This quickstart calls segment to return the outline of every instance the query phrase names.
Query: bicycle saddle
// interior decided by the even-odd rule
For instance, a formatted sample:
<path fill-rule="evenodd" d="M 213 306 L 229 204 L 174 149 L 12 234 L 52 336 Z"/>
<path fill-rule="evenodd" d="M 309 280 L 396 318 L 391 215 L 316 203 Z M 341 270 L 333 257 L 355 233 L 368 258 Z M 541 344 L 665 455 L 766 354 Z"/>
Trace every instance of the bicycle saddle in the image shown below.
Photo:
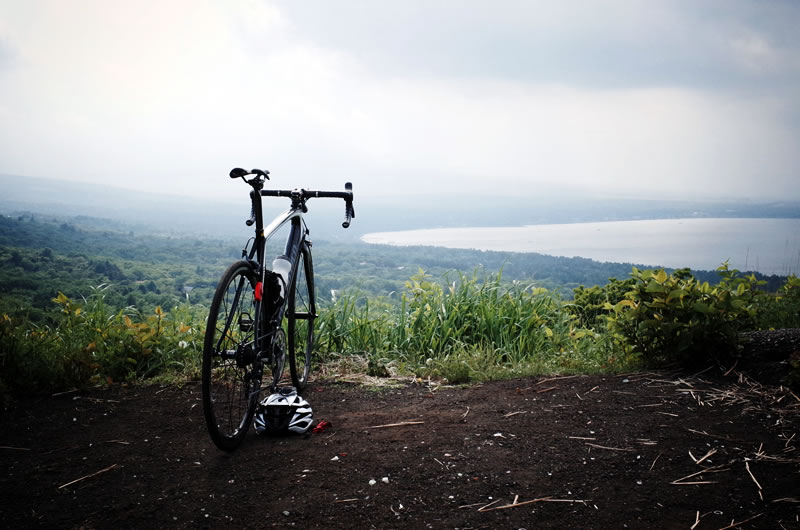
<path fill-rule="evenodd" d="M 269 171 L 265 171 L 255 168 L 248 171 L 244 169 L 240 168 L 234 168 L 230 171 L 229 175 L 231 179 L 239 178 L 243 178 L 248 175 L 251 174 L 259 176 L 263 176 L 265 179 L 269 180 Z"/>

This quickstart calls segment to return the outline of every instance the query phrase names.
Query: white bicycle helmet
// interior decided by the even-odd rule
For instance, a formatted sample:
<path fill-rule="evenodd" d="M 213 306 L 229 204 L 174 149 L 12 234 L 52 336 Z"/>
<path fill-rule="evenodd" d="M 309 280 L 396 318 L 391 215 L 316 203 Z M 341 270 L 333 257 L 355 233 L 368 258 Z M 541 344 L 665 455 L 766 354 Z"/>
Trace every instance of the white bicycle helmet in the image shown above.
<path fill-rule="evenodd" d="M 277 433 L 287 430 L 299 434 L 303 434 L 309 430 L 313 421 L 312 410 L 310 405 L 305 399 L 298 395 L 296 389 L 292 387 L 285 387 L 263 399 L 260 405 L 254 421 L 255 430 L 260 434 L 267 433 Z"/>

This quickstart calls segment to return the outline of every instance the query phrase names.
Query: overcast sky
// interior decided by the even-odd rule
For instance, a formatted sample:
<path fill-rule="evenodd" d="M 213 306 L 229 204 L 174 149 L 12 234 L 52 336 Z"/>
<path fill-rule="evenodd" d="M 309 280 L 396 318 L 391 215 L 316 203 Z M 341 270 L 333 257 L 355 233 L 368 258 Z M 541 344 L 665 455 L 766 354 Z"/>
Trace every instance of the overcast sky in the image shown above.
<path fill-rule="evenodd" d="M 800 1 L 756 0 L 463 1 L 403 1 L 0 0 L 0 173 L 101 182 L 150 191 L 239 198 L 244 191 L 226 178 L 231 166 L 271 169 L 275 187 L 340 188 L 345 180 L 353 180 L 357 196 L 456 189 L 462 192 L 520 194 L 554 191 L 592 190 L 646 197 L 800 198 Z"/>

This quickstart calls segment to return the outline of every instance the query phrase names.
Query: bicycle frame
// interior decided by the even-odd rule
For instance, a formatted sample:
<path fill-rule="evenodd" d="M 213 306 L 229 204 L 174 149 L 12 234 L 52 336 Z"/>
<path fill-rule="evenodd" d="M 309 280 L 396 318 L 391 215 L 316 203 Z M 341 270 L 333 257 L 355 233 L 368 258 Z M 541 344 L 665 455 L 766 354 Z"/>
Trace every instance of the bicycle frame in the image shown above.
<path fill-rule="evenodd" d="M 231 178 L 241 178 L 253 188 L 250 192 L 251 204 L 251 214 L 246 224 L 251 227 L 255 223 L 255 236 L 253 245 L 248 254 L 246 247 L 241 255 L 248 260 L 256 272 L 260 283 L 256 287 L 255 349 L 260 360 L 266 349 L 264 340 L 272 336 L 277 329 L 270 329 L 270 323 L 265 320 L 263 309 L 262 293 L 266 272 L 266 243 L 274 234 L 288 223 L 291 224 L 284 251 L 284 255 L 290 263 L 289 275 L 285 285 L 285 294 L 289 296 L 290 287 L 294 284 L 302 246 L 306 244 L 306 237 L 309 232 L 302 217 L 307 210 L 306 201 L 310 198 L 340 198 L 345 200 L 345 220 L 342 224 L 343 228 L 349 227 L 350 221 L 354 217 L 352 185 L 346 182 L 344 192 L 316 191 L 302 189 L 286 190 L 263 190 L 264 182 L 269 179 L 268 172 L 257 170 L 247 171 L 236 168 L 230 174 Z M 288 210 L 274 218 L 268 225 L 264 226 L 262 202 L 263 196 L 291 198 L 291 205 Z M 283 321 L 287 305 L 284 300 L 275 316 L 278 323 Z M 250 180 L 244 179 L 247 174 L 257 176 Z"/>
<path fill-rule="evenodd" d="M 247 259 L 256 270 L 259 281 L 256 286 L 257 291 L 254 323 L 255 327 L 255 349 L 260 360 L 268 349 L 269 343 L 277 328 L 272 327 L 268 321 L 264 311 L 264 301 L 260 292 L 263 288 L 267 268 L 266 263 L 266 247 L 269 240 L 289 222 L 290 230 L 285 245 L 284 254 L 291 264 L 289 276 L 286 282 L 284 293 L 288 296 L 289 288 L 292 284 L 297 271 L 298 261 L 301 246 L 305 243 L 308 230 L 304 225 L 303 216 L 303 205 L 294 201 L 292 207 L 275 217 L 266 227 L 260 226 L 262 221 L 261 200 L 254 200 L 254 211 L 256 218 L 256 236 L 252 247 L 247 255 Z M 275 319 L 278 323 L 282 322 L 287 306 L 284 302 L 279 308 Z"/>
<path fill-rule="evenodd" d="M 246 258 L 251 261 L 256 257 L 256 262 L 262 270 L 265 266 L 265 256 L 266 242 L 288 222 L 291 222 L 291 227 L 289 235 L 287 239 L 284 253 L 294 265 L 297 253 L 309 230 L 301 228 L 303 224 L 302 209 L 291 208 L 283 213 L 278 215 L 269 225 L 261 229 L 257 228 L 255 240 L 253 247 Z"/>
<path fill-rule="evenodd" d="M 345 183 L 345 191 L 265 190 L 264 185 L 270 173 L 259 169 L 247 170 L 235 167 L 230 173 L 230 178 L 240 178 L 250 186 L 251 212 L 246 224 L 255 227 L 255 237 L 250 238 L 242 250 L 241 259 L 228 267 L 217 287 L 210 309 L 203 350 L 203 402 L 205 419 L 213 441 L 222 449 L 231 450 L 240 443 L 253 418 L 258 395 L 268 386 L 263 386 L 263 373 L 265 366 L 271 373 L 269 388 L 274 392 L 283 375 L 284 364 L 288 358 L 293 385 L 300 389 L 306 386 L 313 347 L 313 324 L 316 316 L 311 243 L 307 238 L 309 232 L 303 218 L 308 198 L 342 198 L 345 202 L 345 220 L 342 226 L 346 229 L 354 216 L 352 185 Z M 262 210 L 263 196 L 291 198 L 291 207 L 265 225 Z M 272 261 L 273 272 L 268 269 L 267 242 L 288 225 L 289 231 L 283 254 Z"/>

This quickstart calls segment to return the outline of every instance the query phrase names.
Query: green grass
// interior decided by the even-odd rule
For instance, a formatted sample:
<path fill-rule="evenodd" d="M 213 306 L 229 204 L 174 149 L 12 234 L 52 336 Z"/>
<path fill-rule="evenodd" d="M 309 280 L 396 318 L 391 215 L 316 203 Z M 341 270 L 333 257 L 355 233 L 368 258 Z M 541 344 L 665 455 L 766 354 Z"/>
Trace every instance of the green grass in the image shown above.
<path fill-rule="evenodd" d="M 406 373 L 446 378 L 452 382 L 492 379 L 506 376 L 561 372 L 592 372 L 631 368 L 631 359 L 620 359 L 599 333 L 578 326 L 578 318 L 565 310 L 563 301 L 554 293 L 531 284 L 504 283 L 500 274 L 492 276 L 462 275 L 439 284 L 421 271 L 410 279 L 398 300 L 371 300 L 352 293 L 340 297 L 322 310 L 318 328 L 317 352 L 324 359 L 327 354 L 339 352 L 357 352 L 379 360 L 393 361 Z"/>
<path fill-rule="evenodd" d="M 647 336 L 669 338 L 669 329 L 660 322 L 689 327 L 697 338 L 709 335 L 696 327 L 715 325 L 716 320 L 695 318 L 697 311 L 706 312 L 706 305 L 689 304 L 689 272 L 634 271 L 632 279 L 576 291 L 575 300 L 565 301 L 555 292 L 526 283 L 504 281 L 501 274 L 451 274 L 436 281 L 421 270 L 408 281 L 403 292 L 384 298 L 372 298 L 348 291 L 319 308 L 314 363 L 359 369 L 374 377 L 396 375 L 443 379 L 452 384 L 546 374 L 603 373 L 635 370 L 649 361 L 636 342 Z M 145 314 L 130 306 L 117 310 L 105 303 L 105 286 L 100 286 L 87 298 L 76 302 L 61 293 L 52 301 L 61 313 L 47 325 L 3 314 L 0 320 L 0 390 L 28 393 L 50 392 L 118 381 L 184 381 L 198 377 L 207 309 L 200 305 L 179 305 L 166 312 L 159 307 Z M 735 280 L 735 271 L 724 270 L 719 287 L 698 286 L 726 304 L 718 303 L 712 309 L 738 326 L 737 330 L 800 326 L 800 280 L 792 276 L 776 294 L 757 292 L 755 279 Z M 741 319 L 743 303 L 747 301 L 747 318 Z M 671 288 L 680 281 L 683 289 Z M 626 327 L 619 331 L 622 318 Z"/>
<path fill-rule="evenodd" d="M 169 374 L 174 377 L 196 377 L 199 372 L 206 310 L 201 307 L 179 306 L 167 313 L 157 306 L 152 314 L 142 314 L 133 307 L 115 310 L 104 303 L 104 286 L 100 286 L 86 299 L 79 302 L 70 299 L 61 293 L 52 301 L 60 307 L 60 313 L 54 324 L 38 324 L 5 314 L 0 321 L 0 388 L 10 388 L 21 393 L 41 393 L 116 381 L 136 381 Z"/>

